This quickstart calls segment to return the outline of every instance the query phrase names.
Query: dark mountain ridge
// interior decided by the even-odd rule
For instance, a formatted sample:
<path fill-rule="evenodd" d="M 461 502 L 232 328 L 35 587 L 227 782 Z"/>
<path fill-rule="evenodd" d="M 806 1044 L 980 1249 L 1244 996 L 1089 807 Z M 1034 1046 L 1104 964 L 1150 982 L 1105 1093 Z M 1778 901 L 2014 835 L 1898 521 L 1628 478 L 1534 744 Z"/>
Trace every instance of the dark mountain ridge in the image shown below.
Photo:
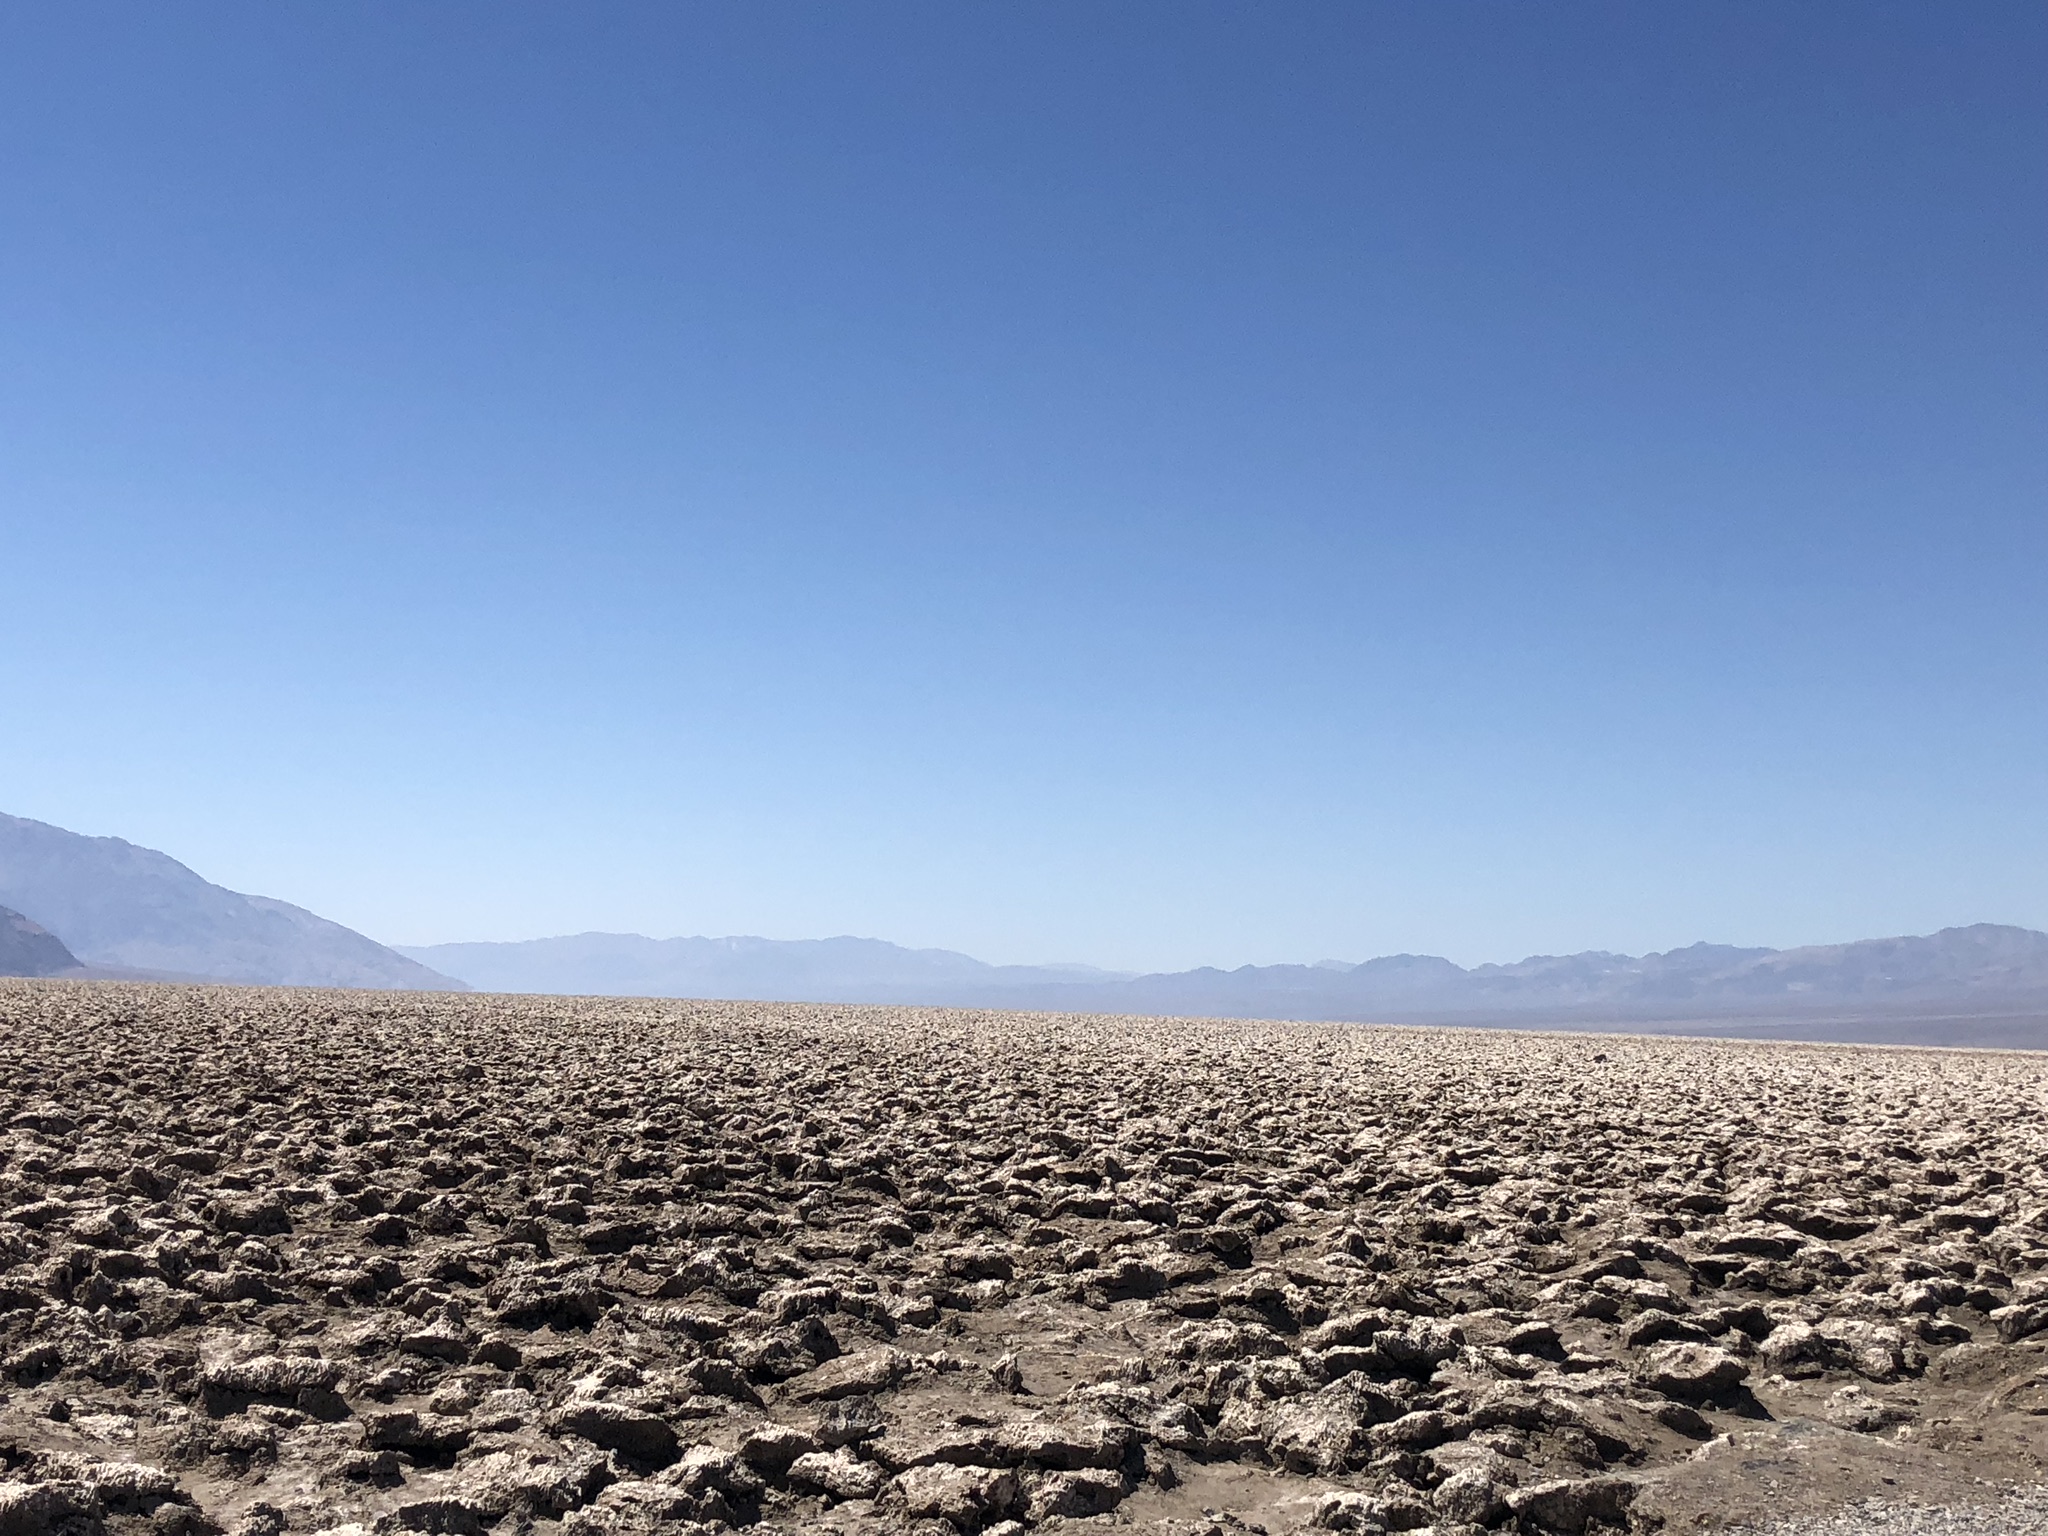
<path fill-rule="evenodd" d="M 46 977 L 82 970 L 80 962 L 58 938 L 24 915 L 0 906 L 0 976 Z"/>

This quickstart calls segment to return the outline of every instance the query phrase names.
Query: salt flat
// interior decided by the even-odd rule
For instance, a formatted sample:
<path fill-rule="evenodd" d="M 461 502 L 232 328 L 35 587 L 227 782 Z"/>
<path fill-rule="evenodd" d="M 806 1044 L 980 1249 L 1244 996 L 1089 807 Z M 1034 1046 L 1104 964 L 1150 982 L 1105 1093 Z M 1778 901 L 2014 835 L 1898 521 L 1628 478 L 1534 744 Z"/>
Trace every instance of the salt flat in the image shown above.
<path fill-rule="evenodd" d="M 1982 1529 L 2023 1528 L 2048 1434 L 2048 1057 L 2027 1054 L 830 1007 L 0 982 L 0 1531 L 691 1531 L 989 1532 L 1105 1524 L 1169 1531 L 1689 1529 L 1841 1514 L 1852 1500 L 1949 1505 Z"/>

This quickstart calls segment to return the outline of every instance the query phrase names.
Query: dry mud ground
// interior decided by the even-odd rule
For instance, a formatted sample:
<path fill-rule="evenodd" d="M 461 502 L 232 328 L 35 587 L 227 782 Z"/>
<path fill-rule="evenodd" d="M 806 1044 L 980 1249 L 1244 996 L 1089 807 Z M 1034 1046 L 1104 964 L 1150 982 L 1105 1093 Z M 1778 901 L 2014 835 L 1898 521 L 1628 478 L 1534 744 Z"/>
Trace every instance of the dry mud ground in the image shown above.
<path fill-rule="evenodd" d="M 2007 1485 L 2039 1483 L 2048 1446 L 2048 1056 L 845 1008 L 15 982 L 0 985 L 0 1536 L 63 1532 L 831 1532 L 1012 1533 L 1128 1525 L 1161 1532 L 1693 1530 L 1825 1512 L 1862 1498 L 1994 1505 Z"/>

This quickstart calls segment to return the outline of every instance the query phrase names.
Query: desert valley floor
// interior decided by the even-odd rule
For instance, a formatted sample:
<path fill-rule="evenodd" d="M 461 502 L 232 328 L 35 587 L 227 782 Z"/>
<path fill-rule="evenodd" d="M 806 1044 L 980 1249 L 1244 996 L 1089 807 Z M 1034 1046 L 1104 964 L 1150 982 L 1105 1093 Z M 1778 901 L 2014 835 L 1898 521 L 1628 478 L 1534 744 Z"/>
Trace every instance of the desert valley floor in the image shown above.
<path fill-rule="evenodd" d="M 2048 1057 L 2023 1054 L 819 1007 L 0 982 L 0 1532 L 690 1532 L 1005 1532 L 1131 1527 L 1162 1532 L 1695 1530 L 1764 1523 L 1869 1498 L 1985 1506 L 2044 1479 L 2048 1423 Z"/>

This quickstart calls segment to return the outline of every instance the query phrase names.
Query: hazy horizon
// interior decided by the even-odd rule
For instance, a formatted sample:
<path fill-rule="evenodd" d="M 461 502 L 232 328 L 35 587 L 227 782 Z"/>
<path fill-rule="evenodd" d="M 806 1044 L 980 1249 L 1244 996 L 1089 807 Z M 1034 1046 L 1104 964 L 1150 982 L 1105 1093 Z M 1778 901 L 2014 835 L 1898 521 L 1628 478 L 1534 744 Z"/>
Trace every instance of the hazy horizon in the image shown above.
<path fill-rule="evenodd" d="M 2033 5 L 1402 6 L 1047 3 L 1012 9 L 490 4 L 180 10 L 116 0 L 0 16 L 0 172 L 11 220 L 0 254 L 0 638 L 9 656 L 0 810 L 165 851 L 208 878 L 409 946 L 537 933 L 868 935 L 1005 964 L 1080 963 L 1139 973 L 1419 952 L 1473 964 L 1597 949 L 1636 955 L 1707 941 L 1778 949 L 1995 922 L 2048 930 L 2048 385 L 2047 12 Z"/>
<path fill-rule="evenodd" d="M 381 940 L 395 950 L 405 954 L 474 945 L 520 945 L 592 937 L 641 939 L 660 944 L 688 941 L 719 943 L 748 939 L 773 944 L 809 943 L 843 939 L 886 944 L 913 951 L 935 951 L 963 955 L 990 965 L 1050 969 L 1069 968 L 1132 976 L 1163 973 L 1042 956 L 1023 959 L 999 959 L 938 945 L 913 945 L 883 934 L 845 932 L 793 935 L 747 934 L 655 934 L 629 930 L 587 929 L 507 938 L 468 938 L 417 943 L 407 940 Z M 1823 948 L 1878 939 L 1916 937 L 1924 935 L 1870 933 L 1847 939 L 1816 940 L 1774 945 L 1732 945 L 1709 936 L 1657 950 L 1625 951 L 1595 943 L 1571 949 L 1465 960 L 1434 950 L 1403 950 L 1354 955 L 1285 956 L 1268 960 L 1204 960 L 1175 970 L 1210 968 L 1227 971 L 1249 966 L 1297 965 L 1311 968 L 1326 965 L 1358 966 L 1374 960 L 1405 957 L 1447 959 L 1465 969 L 1595 953 L 1639 958 L 1697 947 L 1790 949 Z M 1988 918 L 1943 927 L 1964 928 L 1975 926 L 2029 927 Z"/>
<path fill-rule="evenodd" d="M 633 930 L 582 929 L 521 937 L 442 940 L 421 944 L 400 940 L 376 939 L 396 952 L 423 959 L 429 951 L 476 947 L 511 948 L 586 939 L 627 939 L 660 945 L 684 943 L 798 945 L 845 941 L 881 945 L 911 953 L 955 955 L 983 964 L 1046 971 L 1070 970 L 1106 976 L 1138 977 L 1159 972 L 1057 959 L 993 960 L 942 946 L 903 944 L 884 935 L 847 932 L 803 935 L 727 934 L 652 934 Z M 1532 952 L 1518 956 L 1463 960 L 1431 950 L 1378 953 L 1350 958 L 1328 954 L 1312 960 L 1293 955 L 1274 960 L 1225 962 L 1207 960 L 1174 970 L 1213 969 L 1225 971 L 1268 966 L 1355 967 L 1378 960 L 1412 958 L 1449 959 L 1462 968 L 1508 966 L 1538 960 L 1600 954 L 1625 958 L 1642 958 L 1694 949 L 1765 949 L 1779 952 L 1916 936 L 1903 934 L 1864 934 L 1851 939 L 1772 945 L 1733 945 L 1709 937 L 1633 954 L 1595 943 L 1567 951 Z M 2021 925 L 2000 923 L 1995 919 L 1979 919 L 1974 923 L 1951 924 L 1933 932 L 1989 926 L 2041 932 Z M 71 829 L 55 828 L 60 834 L 100 836 L 151 855 L 171 856 L 166 851 L 146 848 L 127 839 L 98 834 L 74 834 Z M 275 893 L 241 893 L 266 900 L 281 900 Z M 7 812 L 0 811 L 0 823 L 10 819 Z M 205 875 L 184 865 L 188 874 Z M 30 819 L 28 825 L 50 827 Z"/>

